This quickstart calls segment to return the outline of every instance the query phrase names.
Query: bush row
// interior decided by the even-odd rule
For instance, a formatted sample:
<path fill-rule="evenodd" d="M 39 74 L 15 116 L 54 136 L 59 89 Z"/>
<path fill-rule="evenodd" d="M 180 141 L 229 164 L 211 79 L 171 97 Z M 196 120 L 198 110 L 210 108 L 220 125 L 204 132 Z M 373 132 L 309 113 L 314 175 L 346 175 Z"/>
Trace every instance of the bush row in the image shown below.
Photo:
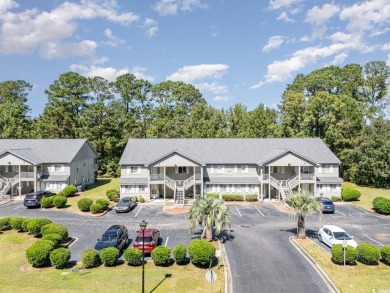
<path fill-rule="evenodd" d="M 250 194 L 243 196 L 245 195 L 239 194 L 222 194 L 221 197 L 220 196 L 220 194 L 216 193 L 207 193 L 206 195 L 207 197 L 220 198 L 221 198 L 226 201 L 252 201 L 250 202 L 259 200 L 258 199 L 258 195 L 254 194 Z"/>
<path fill-rule="evenodd" d="M 362 243 L 355 248 L 349 245 L 346 249 L 346 264 L 350 265 L 354 265 L 358 261 L 364 264 L 371 265 L 378 265 L 380 258 L 386 263 L 390 265 L 390 245 L 383 246 L 381 249 L 377 248 L 374 244 Z M 331 250 L 332 254 L 332 261 L 337 264 L 343 264 L 344 258 L 344 251 L 341 243 L 336 245 L 333 245 Z"/>
<path fill-rule="evenodd" d="M 61 208 L 65 207 L 67 202 L 67 198 L 64 196 L 60 195 L 56 195 L 54 196 L 53 196 L 42 198 L 41 203 L 41 207 L 46 208 L 50 208 L 54 206 L 57 208 Z"/>
<path fill-rule="evenodd" d="M 195 240 L 188 244 L 188 252 L 191 262 L 196 266 L 203 267 L 207 267 L 215 257 L 216 249 L 210 242 L 202 240 Z M 106 266 L 113 266 L 119 256 L 119 250 L 116 248 L 109 247 L 111 248 L 105 248 L 100 252 L 100 256 L 95 250 L 91 249 L 86 250 L 82 255 L 82 263 L 85 268 L 90 268 L 98 266 L 101 263 Z M 167 266 L 172 263 L 171 256 L 171 248 L 163 246 L 157 246 L 151 253 L 152 260 L 156 266 Z M 142 264 L 142 251 L 130 248 L 124 251 L 124 259 L 130 266 L 138 266 Z M 185 245 L 178 245 L 173 248 L 173 257 L 175 262 L 180 265 L 186 263 L 187 258 L 186 257 L 187 250 Z"/>
<path fill-rule="evenodd" d="M 77 204 L 78 207 L 81 211 L 86 212 L 90 211 L 91 212 L 94 214 L 101 212 L 105 210 L 109 207 L 110 202 L 104 199 L 98 199 L 94 204 L 93 200 L 92 200 L 88 198 L 83 198 L 78 201 Z"/>
<path fill-rule="evenodd" d="M 374 210 L 379 213 L 383 214 L 388 215 L 390 214 L 390 199 L 389 199 L 382 197 L 376 197 L 372 202 Z"/>

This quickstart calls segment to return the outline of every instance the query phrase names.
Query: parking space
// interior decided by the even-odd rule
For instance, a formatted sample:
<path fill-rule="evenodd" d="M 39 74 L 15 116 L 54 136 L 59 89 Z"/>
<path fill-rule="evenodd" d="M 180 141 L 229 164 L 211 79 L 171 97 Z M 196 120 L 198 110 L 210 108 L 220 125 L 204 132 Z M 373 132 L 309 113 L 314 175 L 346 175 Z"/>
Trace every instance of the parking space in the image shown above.
<path fill-rule="evenodd" d="M 280 211 L 274 206 L 269 204 L 256 205 L 254 204 L 247 204 L 243 205 L 229 205 L 228 207 L 230 212 L 232 216 L 237 217 L 245 217 L 243 218 L 249 217 L 255 219 L 257 218 L 265 220 L 272 218 L 278 218 L 285 217 L 288 215 L 287 214 Z"/>

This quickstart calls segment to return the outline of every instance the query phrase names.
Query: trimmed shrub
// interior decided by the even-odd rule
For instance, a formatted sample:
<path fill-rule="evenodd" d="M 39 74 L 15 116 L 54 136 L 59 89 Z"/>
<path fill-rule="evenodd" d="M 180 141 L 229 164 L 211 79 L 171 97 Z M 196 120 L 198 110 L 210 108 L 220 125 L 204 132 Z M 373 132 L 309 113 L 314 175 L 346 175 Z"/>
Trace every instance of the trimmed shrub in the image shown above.
<path fill-rule="evenodd" d="M 357 201 L 361 195 L 362 194 L 358 191 L 354 189 L 350 188 L 343 188 L 342 191 L 342 199 L 345 201 Z"/>
<path fill-rule="evenodd" d="M 10 217 L 6 217 L 2 219 L 0 219 L 0 230 L 7 230 L 11 229 L 10 221 L 11 219 Z"/>
<path fill-rule="evenodd" d="M 258 196 L 255 194 L 249 194 L 251 195 L 247 195 L 245 196 L 245 200 L 251 202 L 258 201 Z"/>
<path fill-rule="evenodd" d="M 137 202 L 138 202 L 138 196 L 133 196 L 134 201 Z"/>
<path fill-rule="evenodd" d="M 332 203 L 333 202 L 337 202 L 341 200 L 342 199 L 338 196 L 331 196 Z"/>
<path fill-rule="evenodd" d="M 45 208 L 49 208 L 53 207 L 53 198 L 55 197 L 51 196 L 50 197 L 46 197 L 42 198 L 40 203 L 41 205 L 41 207 Z"/>
<path fill-rule="evenodd" d="M 382 260 L 387 264 L 390 265 L 390 245 L 386 245 L 382 247 L 380 251 L 381 253 Z"/>
<path fill-rule="evenodd" d="M 337 245 L 333 245 L 331 249 L 332 257 L 333 262 L 337 264 L 343 264 L 344 257 L 344 253 L 342 244 L 335 244 Z M 358 252 L 355 248 L 351 246 L 347 246 L 346 251 L 346 264 L 350 264 L 352 265 L 356 264 L 356 260 L 358 256 Z"/>
<path fill-rule="evenodd" d="M 207 197 L 220 198 L 220 195 L 216 193 L 207 193 L 206 195 Z"/>
<path fill-rule="evenodd" d="M 145 199 L 144 198 L 140 196 L 139 198 L 139 202 L 142 203 L 146 202 L 145 201 Z"/>
<path fill-rule="evenodd" d="M 174 259 L 177 264 L 183 264 L 186 260 L 186 246 L 184 245 L 175 245 L 173 249 L 173 255 Z"/>
<path fill-rule="evenodd" d="M 61 196 L 65 196 L 64 195 L 62 190 L 58 192 L 57 195 Z"/>
<path fill-rule="evenodd" d="M 99 254 L 93 249 L 89 249 L 85 251 L 84 251 L 82 255 L 82 263 L 85 268 L 90 268 L 98 266 L 100 262 Z"/>
<path fill-rule="evenodd" d="M 142 253 L 140 250 L 136 249 L 129 248 L 124 251 L 124 258 L 127 263 L 132 266 L 140 266 L 142 263 Z"/>
<path fill-rule="evenodd" d="M 112 201 L 117 198 L 118 198 L 118 195 L 116 190 L 114 189 L 110 189 L 106 191 L 106 195 L 109 200 Z"/>
<path fill-rule="evenodd" d="M 58 224 L 54 223 L 50 223 L 41 227 L 41 234 L 44 236 L 50 234 L 56 234 L 61 236 L 62 241 L 66 240 L 68 236 L 68 230 L 65 226 Z"/>
<path fill-rule="evenodd" d="M 32 266 L 36 267 L 40 267 L 51 264 L 50 263 L 50 254 L 51 252 L 54 248 L 53 242 L 52 242 L 48 240 L 37 240 L 36 242 L 31 245 L 31 247 L 26 250 L 26 255 L 28 262 L 33 265 Z"/>
<path fill-rule="evenodd" d="M 373 201 L 373 207 L 375 211 L 382 214 L 389 215 L 390 213 L 390 199 L 389 199 L 382 197 L 376 197 Z"/>
<path fill-rule="evenodd" d="M 41 228 L 45 225 L 52 223 L 52 221 L 46 218 L 34 218 L 36 219 L 32 219 L 28 222 L 27 227 L 28 232 L 33 235 L 37 235 L 41 234 Z"/>
<path fill-rule="evenodd" d="M 82 211 L 85 212 L 90 211 L 90 207 L 93 203 L 93 200 L 92 200 L 88 198 L 84 198 L 80 199 L 77 203 L 78 208 Z"/>
<path fill-rule="evenodd" d="M 214 246 L 209 242 L 204 240 L 195 240 L 191 242 L 190 242 L 188 246 L 188 251 L 190 259 L 193 264 L 197 266 L 205 267 L 209 265 L 211 260 L 215 257 L 216 250 Z"/>
<path fill-rule="evenodd" d="M 64 196 L 56 195 L 58 196 L 54 196 L 53 201 L 54 206 L 56 206 L 56 208 L 61 208 L 65 207 L 65 206 L 67 202 L 67 198 Z"/>
<path fill-rule="evenodd" d="M 101 261 L 104 265 L 105 266 L 113 266 L 118 258 L 120 253 L 119 249 L 115 247 L 108 247 L 101 250 L 100 257 Z"/>
<path fill-rule="evenodd" d="M 27 218 L 23 220 L 22 225 L 22 231 L 24 232 L 28 232 L 28 227 L 27 229 L 28 223 L 33 219 Z"/>
<path fill-rule="evenodd" d="M 97 198 L 96 203 L 100 205 L 102 210 L 106 210 L 108 208 L 109 204 L 110 204 L 108 200 L 102 199 L 98 199 Z"/>
<path fill-rule="evenodd" d="M 154 248 L 151 253 L 151 256 L 156 266 L 165 266 L 169 265 L 171 261 L 170 258 L 171 249 L 168 247 L 163 246 L 159 246 L 155 248 Z"/>
<path fill-rule="evenodd" d="M 67 197 L 72 196 L 78 191 L 77 189 L 74 185 L 71 185 L 67 186 L 63 189 L 62 194 L 63 196 Z"/>
<path fill-rule="evenodd" d="M 23 227 L 22 226 L 23 222 L 25 219 L 26 218 L 17 217 L 13 217 L 12 219 L 11 217 L 10 224 L 11 228 L 17 231 L 23 231 Z"/>
<path fill-rule="evenodd" d="M 70 251 L 68 249 L 64 248 L 57 248 L 50 253 L 50 259 L 51 265 L 55 267 L 56 269 L 60 269 L 64 268 L 70 259 L 71 255 Z"/>
<path fill-rule="evenodd" d="M 90 207 L 90 212 L 92 212 L 94 214 L 98 213 L 102 211 L 102 207 L 98 204 L 97 203 L 93 203 Z"/>
<path fill-rule="evenodd" d="M 241 194 L 222 194 L 222 199 L 226 201 L 242 201 L 244 200 L 244 196 Z"/>
<path fill-rule="evenodd" d="M 43 240 L 48 240 L 53 242 L 54 244 L 54 248 L 58 248 L 62 242 L 62 237 L 58 234 L 47 234 L 42 237 Z"/>
<path fill-rule="evenodd" d="M 359 261 L 365 264 L 371 265 L 375 265 L 379 263 L 380 255 L 381 257 L 380 249 L 378 249 L 375 245 L 366 243 L 362 243 L 357 246 L 358 257 L 358 261 Z"/>

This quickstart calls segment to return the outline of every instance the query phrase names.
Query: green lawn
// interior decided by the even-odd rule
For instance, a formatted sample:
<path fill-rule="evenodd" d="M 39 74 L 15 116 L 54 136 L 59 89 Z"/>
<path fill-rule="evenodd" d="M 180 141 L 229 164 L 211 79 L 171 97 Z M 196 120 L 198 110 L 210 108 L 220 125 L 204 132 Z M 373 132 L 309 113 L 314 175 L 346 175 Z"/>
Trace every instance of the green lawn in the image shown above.
<path fill-rule="evenodd" d="M 315 259 L 341 292 L 349 292 L 353 293 L 364 292 L 383 292 L 390 289 L 390 266 L 381 263 L 376 266 L 370 266 L 359 263 L 355 266 L 346 266 L 344 269 L 343 266 L 334 264 L 331 260 L 331 256 L 316 244 L 307 239 L 303 240 L 299 240 L 295 239 L 304 250 Z"/>
<path fill-rule="evenodd" d="M 89 198 L 95 201 L 100 198 L 101 199 L 107 199 L 106 195 L 106 191 L 110 189 L 113 189 L 118 190 L 119 188 L 119 178 L 100 178 L 92 185 L 84 192 L 80 196 L 68 197 L 68 203 L 69 209 L 77 211 L 79 211 L 79 208 L 77 206 L 77 201 L 81 199 L 82 198 Z"/>
<path fill-rule="evenodd" d="M 342 185 L 343 188 L 347 188 L 346 187 L 355 189 L 361 192 L 361 196 L 358 201 L 350 202 L 352 203 L 363 208 L 370 209 L 371 211 L 372 207 L 372 201 L 373 201 L 375 197 L 384 197 L 390 199 L 390 190 L 388 189 L 380 189 L 376 188 L 366 187 L 359 186 L 353 183 L 348 182 L 344 182 Z"/>
<path fill-rule="evenodd" d="M 131 267 L 125 264 L 107 268 L 102 266 L 79 273 L 72 272 L 70 268 L 62 270 L 51 268 L 32 268 L 25 258 L 25 250 L 36 240 L 26 233 L 19 233 L 12 231 L 5 231 L 0 236 L 0 292 L 7 292 L 127 292 L 141 292 L 141 267 Z M 151 262 L 145 265 L 145 292 L 163 292 L 210 292 L 210 283 L 204 278 L 207 270 L 196 268 L 191 264 L 184 266 L 156 267 Z M 224 292 L 224 267 L 213 269 L 217 274 L 217 280 L 213 285 L 213 292 Z"/>

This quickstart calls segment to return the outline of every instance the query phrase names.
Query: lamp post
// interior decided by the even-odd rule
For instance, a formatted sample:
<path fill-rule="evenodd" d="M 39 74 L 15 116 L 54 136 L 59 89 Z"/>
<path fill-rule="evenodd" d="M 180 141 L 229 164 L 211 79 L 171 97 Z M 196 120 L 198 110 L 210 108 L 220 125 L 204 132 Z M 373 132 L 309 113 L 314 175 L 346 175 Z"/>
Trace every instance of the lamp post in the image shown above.
<path fill-rule="evenodd" d="M 144 247 L 144 234 L 147 224 L 147 222 L 143 221 L 140 224 L 140 228 L 142 231 L 142 293 L 146 292 L 144 290 L 144 254 L 145 256 Z"/>

